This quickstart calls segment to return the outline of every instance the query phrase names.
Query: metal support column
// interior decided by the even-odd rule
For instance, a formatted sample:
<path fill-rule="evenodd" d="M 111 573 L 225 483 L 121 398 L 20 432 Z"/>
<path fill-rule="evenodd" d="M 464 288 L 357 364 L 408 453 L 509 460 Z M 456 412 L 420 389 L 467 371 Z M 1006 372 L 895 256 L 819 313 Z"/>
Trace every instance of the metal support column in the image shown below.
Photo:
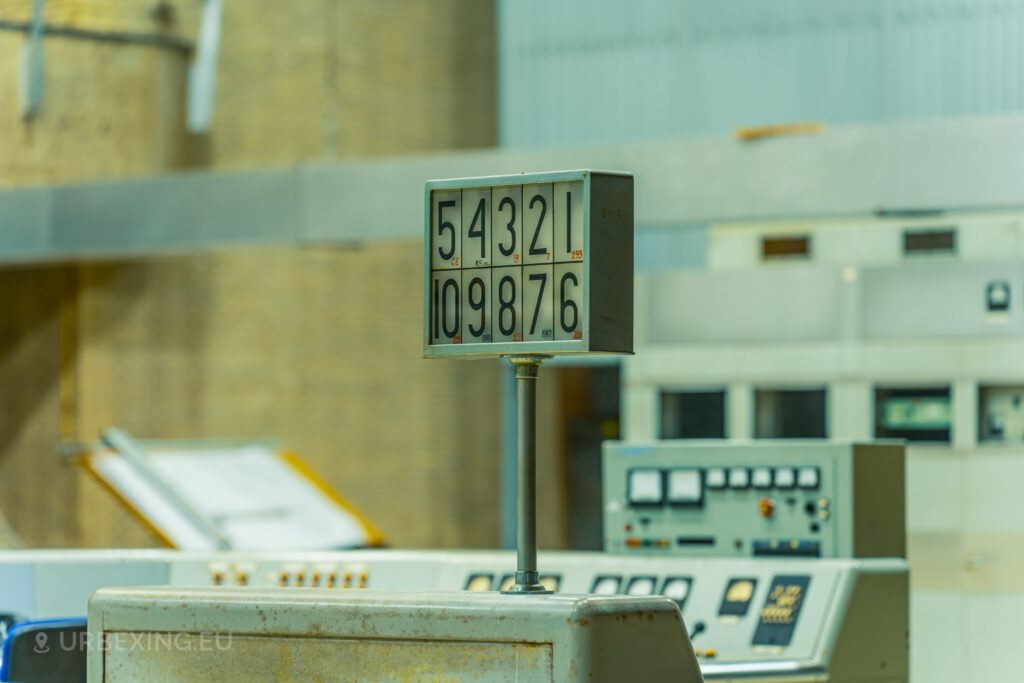
<path fill-rule="evenodd" d="M 515 582 L 505 593 L 550 593 L 540 583 L 537 567 L 536 518 L 536 383 L 540 366 L 546 360 L 547 356 L 512 356 L 510 360 L 516 371 L 518 421 L 517 426 L 518 436 L 517 459 L 518 464 L 517 535 L 517 569 L 515 573 Z"/>

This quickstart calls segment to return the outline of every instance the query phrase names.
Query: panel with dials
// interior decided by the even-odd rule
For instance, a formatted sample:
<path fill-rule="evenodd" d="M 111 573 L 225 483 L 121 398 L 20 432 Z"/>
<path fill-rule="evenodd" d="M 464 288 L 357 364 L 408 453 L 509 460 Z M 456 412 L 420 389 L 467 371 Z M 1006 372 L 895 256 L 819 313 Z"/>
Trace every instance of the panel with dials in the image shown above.
<path fill-rule="evenodd" d="M 604 443 L 603 479 L 605 550 L 609 552 L 657 556 L 779 557 L 904 556 L 903 445 L 896 443 L 857 444 L 819 441 L 708 444 L 676 440 L 646 444 Z M 859 495 L 866 504 L 855 505 Z"/>

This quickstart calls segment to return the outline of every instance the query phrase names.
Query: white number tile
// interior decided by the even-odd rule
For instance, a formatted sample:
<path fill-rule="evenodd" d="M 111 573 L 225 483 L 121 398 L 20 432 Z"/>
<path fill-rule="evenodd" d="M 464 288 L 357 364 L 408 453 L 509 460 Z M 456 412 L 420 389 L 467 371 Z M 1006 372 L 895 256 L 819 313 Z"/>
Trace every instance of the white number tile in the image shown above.
<path fill-rule="evenodd" d="M 491 263 L 495 266 L 521 265 L 523 249 L 523 186 L 506 186 L 493 188 L 491 205 L 492 249 Z"/>
<path fill-rule="evenodd" d="M 461 327 L 462 343 L 486 343 L 492 341 L 492 294 L 491 290 L 492 272 L 490 268 L 462 269 L 462 290 Z"/>
<path fill-rule="evenodd" d="M 512 267 L 493 268 L 491 279 L 492 325 L 492 339 L 496 342 L 523 341 L 523 314 L 522 267 L 514 266 Z"/>
<path fill-rule="evenodd" d="M 491 265 L 491 241 L 493 232 L 491 222 L 491 188 L 462 190 L 462 220 L 461 247 L 462 255 L 461 268 L 485 267 Z"/>
<path fill-rule="evenodd" d="M 523 185 L 524 220 L 523 231 L 523 258 L 526 265 L 553 263 L 553 235 L 552 184 Z"/>
<path fill-rule="evenodd" d="M 461 268 L 462 221 L 461 208 L 461 190 L 452 191 L 436 191 L 432 193 L 431 207 L 431 270 Z"/>
<path fill-rule="evenodd" d="M 552 291 L 555 340 L 579 340 L 583 338 L 584 323 L 587 313 L 584 307 L 583 296 L 584 288 L 584 267 L 582 263 L 560 264 L 555 266 Z"/>
<path fill-rule="evenodd" d="M 553 187 L 553 201 L 554 209 L 553 222 L 554 228 L 553 261 L 558 262 L 579 262 L 584 261 L 583 184 L 580 180 L 575 182 L 555 183 Z"/>
<path fill-rule="evenodd" d="M 550 341 L 554 340 L 553 315 L 553 266 L 542 265 L 524 267 L 523 271 L 524 285 L 524 337 L 526 341 Z"/>
<path fill-rule="evenodd" d="M 461 293 L 461 278 L 459 272 L 432 271 L 430 298 L 430 331 L 431 343 L 438 344 L 446 344 L 461 343 L 460 310 L 462 304 Z"/>

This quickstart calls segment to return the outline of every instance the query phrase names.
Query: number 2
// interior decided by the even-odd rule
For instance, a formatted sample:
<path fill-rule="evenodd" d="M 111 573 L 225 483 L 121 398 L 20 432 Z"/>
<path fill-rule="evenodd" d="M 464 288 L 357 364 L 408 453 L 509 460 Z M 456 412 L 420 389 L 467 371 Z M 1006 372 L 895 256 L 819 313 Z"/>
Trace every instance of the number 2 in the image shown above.
<path fill-rule="evenodd" d="M 532 197 L 529 205 L 531 210 L 539 200 L 541 206 L 540 215 L 537 224 L 529 249 L 529 255 L 538 255 L 546 253 L 545 248 L 537 248 L 536 244 L 541 232 L 541 230 L 546 213 L 546 201 L 542 195 L 538 194 Z"/>

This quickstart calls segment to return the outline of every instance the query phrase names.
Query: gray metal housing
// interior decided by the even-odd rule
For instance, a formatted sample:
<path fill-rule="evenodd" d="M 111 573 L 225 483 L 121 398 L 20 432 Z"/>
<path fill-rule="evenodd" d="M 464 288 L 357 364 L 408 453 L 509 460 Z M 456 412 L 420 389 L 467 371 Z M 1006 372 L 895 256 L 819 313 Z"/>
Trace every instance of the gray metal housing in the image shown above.
<path fill-rule="evenodd" d="M 464 358 L 476 358 L 500 355 L 536 355 L 586 353 L 633 353 L 633 178 L 630 174 L 602 171 L 576 170 L 569 171 L 433 180 L 426 182 L 424 194 L 424 235 L 423 344 L 425 357 L 454 356 Z M 463 344 L 431 344 L 429 325 L 430 318 L 431 240 L 432 221 L 431 198 L 433 191 L 562 182 L 582 181 L 584 189 L 583 233 L 585 254 L 582 317 L 584 339 L 577 341 L 534 341 Z"/>
<path fill-rule="evenodd" d="M 904 447 L 900 442 L 863 444 L 807 441 L 773 441 L 741 444 L 677 440 L 646 443 L 605 442 L 603 449 L 603 474 L 605 551 L 646 556 L 750 557 L 758 540 L 780 543 L 779 556 L 786 553 L 785 545 L 795 541 L 818 543 L 820 557 L 905 557 Z M 666 472 L 676 468 L 700 470 L 705 492 L 700 505 L 676 506 L 669 504 L 633 506 L 627 498 L 627 481 L 630 470 L 654 468 Z M 777 486 L 709 489 L 705 475 L 710 468 L 817 468 L 818 484 L 812 488 Z M 768 519 L 759 513 L 759 500 L 771 499 L 775 511 Z M 627 539 L 668 540 L 667 546 L 652 544 L 629 547 Z M 714 542 L 701 544 L 688 542 L 698 538 Z"/>

